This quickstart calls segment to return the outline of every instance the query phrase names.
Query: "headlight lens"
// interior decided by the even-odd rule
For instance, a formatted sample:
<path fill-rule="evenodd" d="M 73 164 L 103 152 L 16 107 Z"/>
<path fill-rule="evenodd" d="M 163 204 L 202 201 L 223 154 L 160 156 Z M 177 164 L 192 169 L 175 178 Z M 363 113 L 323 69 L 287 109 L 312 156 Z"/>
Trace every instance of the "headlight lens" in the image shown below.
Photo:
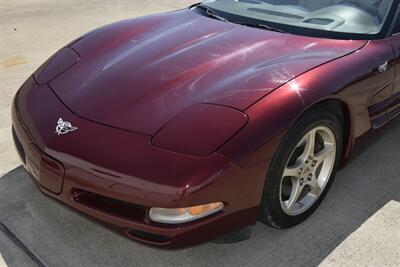
<path fill-rule="evenodd" d="M 207 204 L 184 208 L 176 208 L 172 209 L 162 208 L 151 208 L 149 214 L 150 220 L 161 223 L 172 224 L 178 224 L 192 221 L 200 219 L 215 213 L 223 209 L 224 205 L 222 202 L 211 203 Z"/>
<path fill-rule="evenodd" d="M 43 64 L 39 68 L 34 74 L 34 78 L 40 86 L 49 82 L 65 71 L 79 61 L 79 56 L 72 48 L 66 47 L 60 50 Z"/>
<path fill-rule="evenodd" d="M 199 156 L 207 156 L 214 152 L 221 146 L 241 130 L 246 124 L 248 119 L 246 114 L 238 110 L 228 107 L 211 104 L 197 104 L 187 109 L 170 121 L 160 130 L 156 133 L 152 140 L 153 145 L 164 149 L 184 154 Z"/>

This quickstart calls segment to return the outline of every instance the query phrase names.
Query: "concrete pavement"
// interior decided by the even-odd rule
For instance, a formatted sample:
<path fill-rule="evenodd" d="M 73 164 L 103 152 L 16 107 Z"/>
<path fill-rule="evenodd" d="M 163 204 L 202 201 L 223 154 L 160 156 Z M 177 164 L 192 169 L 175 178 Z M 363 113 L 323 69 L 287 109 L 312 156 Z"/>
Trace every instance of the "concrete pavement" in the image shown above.
<path fill-rule="evenodd" d="M 0 0 L 0 195 L 0 221 L 25 247 L 25 252 L 11 236 L 0 230 L 0 266 L 33 266 L 38 261 L 49 266 L 236 266 L 334 266 L 399 266 L 400 230 L 400 173 L 400 123 L 392 123 L 372 145 L 340 172 L 327 198 L 318 210 L 308 221 L 293 229 L 277 231 L 258 223 L 254 228 L 251 239 L 240 243 L 222 245 L 210 243 L 181 251 L 162 251 L 142 246 L 112 232 L 40 193 L 22 168 L 16 168 L 19 163 L 11 141 L 9 110 L 13 95 L 25 79 L 44 61 L 60 47 L 87 31 L 108 23 L 126 18 L 184 7 L 195 1 L 161 0 L 150 1 L 140 0 L 95 1 L 91 0 L 76 1 L 70 0 L 22 0 L 16 1 Z"/>

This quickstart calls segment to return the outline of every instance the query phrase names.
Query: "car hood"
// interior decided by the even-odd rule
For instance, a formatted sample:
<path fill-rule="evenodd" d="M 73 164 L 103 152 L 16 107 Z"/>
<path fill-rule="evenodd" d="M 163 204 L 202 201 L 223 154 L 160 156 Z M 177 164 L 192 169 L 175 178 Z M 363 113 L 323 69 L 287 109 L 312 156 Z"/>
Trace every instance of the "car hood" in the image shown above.
<path fill-rule="evenodd" d="M 199 103 L 214 103 L 243 110 L 278 87 L 299 75 L 317 66 L 353 52 L 364 45 L 365 41 L 350 41 L 321 39 L 273 32 L 220 21 L 203 16 L 191 10 L 182 10 L 174 12 L 118 22 L 104 27 L 89 34 L 70 46 L 81 56 L 77 63 L 49 83 L 54 92 L 73 112 L 82 117 L 111 126 L 135 132 L 152 135 L 169 120 L 192 105 Z"/>

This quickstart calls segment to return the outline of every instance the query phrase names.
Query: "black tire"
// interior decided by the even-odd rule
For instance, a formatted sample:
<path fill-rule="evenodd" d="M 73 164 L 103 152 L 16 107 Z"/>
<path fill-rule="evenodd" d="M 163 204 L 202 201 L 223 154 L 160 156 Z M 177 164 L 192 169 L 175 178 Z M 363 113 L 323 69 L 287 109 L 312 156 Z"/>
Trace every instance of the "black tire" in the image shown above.
<path fill-rule="evenodd" d="M 333 181 L 339 167 L 343 148 L 343 116 L 340 107 L 327 105 L 314 108 L 302 115 L 298 120 L 288 131 L 277 150 L 271 163 L 265 182 L 261 204 L 259 220 L 265 224 L 278 229 L 283 229 L 292 227 L 299 224 L 308 218 L 318 207 L 325 197 Z M 294 149 L 304 136 L 312 129 L 320 126 L 325 126 L 332 130 L 336 139 L 336 156 L 334 166 L 329 180 L 320 196 L 312 206 L 301 214 L 295 216 L 291 216 L 286 213 L 281 206 L 280 195 L 281 180 L 287 163 Z"/>

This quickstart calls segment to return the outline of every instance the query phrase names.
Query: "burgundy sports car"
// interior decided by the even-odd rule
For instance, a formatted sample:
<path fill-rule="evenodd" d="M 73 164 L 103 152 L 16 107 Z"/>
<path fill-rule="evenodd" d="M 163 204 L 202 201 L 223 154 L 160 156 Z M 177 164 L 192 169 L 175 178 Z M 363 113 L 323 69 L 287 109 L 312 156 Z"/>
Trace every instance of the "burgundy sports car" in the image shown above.
<path fill-rule="evenodd" d="M 233 232 L 238 233 L 259 221 L 276 228 L 286 228 L 299 224 L 312 214 L 324 199 L 338 169 L 349 157 L 358 138 L 371 131 L 381 127 L 400 113 L 400 33 L 399 1 L 385 0 L 209 0 L 182 10 L 121 21 L 90 32 L 65 46 L 40 67 L 22 86 L 16 95 L 12 113 L 14 141 L 24 166 L 42 192 L 116 229 L 132 239 L 161 248 L 180 248 L 219 238 Z"/>

